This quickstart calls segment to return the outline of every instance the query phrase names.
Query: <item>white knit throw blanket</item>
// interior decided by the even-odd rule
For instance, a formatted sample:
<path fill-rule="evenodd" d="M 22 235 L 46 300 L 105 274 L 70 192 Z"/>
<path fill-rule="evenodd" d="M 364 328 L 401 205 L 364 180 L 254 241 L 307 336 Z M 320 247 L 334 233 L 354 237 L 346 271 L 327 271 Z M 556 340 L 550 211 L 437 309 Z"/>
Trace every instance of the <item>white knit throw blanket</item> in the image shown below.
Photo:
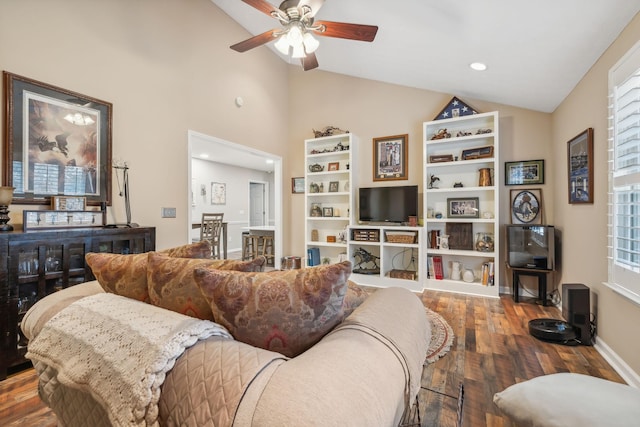
<path fill-rule="evenodd" d="M 33 361 L 45 364 L 57 370 L 60 383 L 90 393 L 96 401 L 102 405 L 114 426 L 158 426 L 158 404 L 161 386 L 167 373 L 174 365 L 175 361 L 185 350 L 199 340 L 215 335 L 233 339 L 226 329 L 215 323 L 190 317 L 117 295 L 105 293 L 83 298 L 71 304 L 49 320 L 35 339 L 29 343 L 27 357 Z"/>

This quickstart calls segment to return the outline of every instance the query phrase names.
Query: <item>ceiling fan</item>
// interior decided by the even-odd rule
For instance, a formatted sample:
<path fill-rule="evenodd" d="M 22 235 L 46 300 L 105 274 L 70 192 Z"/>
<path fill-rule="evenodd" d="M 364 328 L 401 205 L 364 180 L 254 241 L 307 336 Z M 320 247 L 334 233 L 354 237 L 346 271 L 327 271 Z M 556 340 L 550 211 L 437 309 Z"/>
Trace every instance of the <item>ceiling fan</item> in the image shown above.
<path fill-rule="evenodd" d="M 285 0 L 277 8 L 265 0 L 241 0 L 258 10 L 280 21 L 283 28 L 270 30 L 233 45 L 229 47 L 238 52 L 244 52 L 272 41 L 277 40 L 274 46 L 285 55 L 291 54 L 291 58 L 299 58 L 305 71 L 319 67 L 315 52 L 320 43 L 311 34 L 321 36 L 371 42 L 375 38 L 378 28 L 377 26 L 327 21 L 315 21 L 314 17 L 323 4 L 325 0 Z"/>

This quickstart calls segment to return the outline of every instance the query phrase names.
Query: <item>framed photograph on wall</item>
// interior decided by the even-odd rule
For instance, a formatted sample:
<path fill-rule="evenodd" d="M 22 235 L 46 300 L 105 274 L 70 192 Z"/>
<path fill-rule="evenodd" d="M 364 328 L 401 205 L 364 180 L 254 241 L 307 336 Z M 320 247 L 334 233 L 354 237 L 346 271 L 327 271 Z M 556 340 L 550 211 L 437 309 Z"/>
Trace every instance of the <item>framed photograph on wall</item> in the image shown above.
<path fill-rule="evenodd" d="M 292 178 L 292 193 L 295 194 L 301 194 L 305 193 L 305 181 L 304 177 L 296 177 Z"/>
<path fill-rule="evenodd" d="M 593 161 L 594 154 L 593 143 L 593 128 L 589 128 L 568 141 L 568 200 L 570 204 L 593 203 Z"/>
<path fill-rule="evenodd" d="M 470 198 L 448 198 L 447 201 L 448 214 L 448 218 L 479 218 L 479 197 L 472 197 Z"/>
<path fill-rule="evenodd" d="M 543 224 L 542 205 L 542 189 L 527 189 L 525 190 L 515 189 L 510 191 L 510 200 L 511 222 L 513 224 Z"/>
<path fill-rule="evenodd" d="M 373 139 L 373 181 L 404 180 L 408 180 L 408 134 L 404 134 Z"/>
<path fill-rule="evenodd" d="M 3 185 L 14 187 L 13 203 L 51 205 L 51 196 L 84 196 L 88 205 L 111 204 L 112 148 L 112 104 L 101 100 L 10 73 L 5 71 L 3 75 L 4 85 L 4 102 L 6 106 L 6 120 L 4 136 L 5 152 L 3 167 Z"/>
<path fill-rule="evenodd" d="M 211 205 L 222 205 L 226 204 L 226 183 L 211 182 Z"/>
<path fill-rule="evenodd" d="M 528 161 L 523 161 L 505 162 L 505 185 L 539 185 L 544 184 L 544 160 L 530 160 Z"/>

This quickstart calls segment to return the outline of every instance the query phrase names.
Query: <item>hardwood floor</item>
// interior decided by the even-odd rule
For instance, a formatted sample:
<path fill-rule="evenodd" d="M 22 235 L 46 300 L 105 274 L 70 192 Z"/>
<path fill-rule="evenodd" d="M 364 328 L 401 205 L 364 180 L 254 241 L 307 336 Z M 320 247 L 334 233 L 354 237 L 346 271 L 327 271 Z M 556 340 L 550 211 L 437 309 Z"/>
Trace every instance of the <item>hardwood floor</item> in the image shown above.
<path fill-rule="evenodd" d="M 418 397 L 423 427 L 447 427 L 456 425 L 456 399 L 460 382 L 464 384 L 464 398 L 463 425 L 470 427 L 514 427 L 512 423 L 500 415 L 492 400 L 494 394 L 512 384 L 541 375 L 559 372 L 573 372 L 586 374 L 619 382 L 624 382 L 592 346 L 566 346 L 539 341 L 528 333 L 528 320 L 536 318 L 562 318 L 559 310 L 554 307 L 546 307 L 529 303 L 514 303 L 510 295 L 495 299 L 473 297 L 442 292 L 425 291 L 421 296 L 425 306 L 441 314 L 453 328 L 456 338 L 449 354 L 424 369 L 422 380 L 422 389 Z M 56 426 L 56 418 L 38 398 L 36 377 L 32 368 L 0 381 L 0 426 Z"/>
<path fill-rule="evenodd" d="M 540 341 L 528 333 L 528 321 L 537 318 L 550 318 L 563 319 L 557 307 L 545 307 L 532 303 L 515 303 L 510 296 L 503 296 L 499 299 L 480 298 L 441 292 L 425 291 L 421 296 L 425 306 L 441 314 L 453 328 L 456 338 L 449 354 L 423 369 L 422 386 L 450 396 L 457 396 L 460 382 L 464 383 L 464 398 L 463 425 L 471 427 L 516 427 L 509 420 L 503 418 L 493 403 L 493 395 L 512 384 L 542 375 L 563 372 L 582 373 L 623 383 L 622 379 L 592 346 L 568 346 Z M 423 427 L 431 426 L 446 427 L 456 425 L 456 399 L 422 389 L 419 396 Z"/>

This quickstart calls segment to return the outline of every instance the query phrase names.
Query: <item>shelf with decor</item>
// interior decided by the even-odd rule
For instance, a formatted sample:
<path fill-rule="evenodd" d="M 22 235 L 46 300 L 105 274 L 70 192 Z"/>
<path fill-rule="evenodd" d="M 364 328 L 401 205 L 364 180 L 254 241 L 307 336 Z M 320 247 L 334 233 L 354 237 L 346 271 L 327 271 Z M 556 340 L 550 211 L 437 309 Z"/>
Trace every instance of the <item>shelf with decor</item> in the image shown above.
<path fill-rule="evenodd" d="M 423 123 L 423 181 L 424 189 L 423 206 L 425 237 L 424 258 L 427 272 L 423 282 L 425 288 L 430 289 L 493 297 L 499 297 L 500 255 L 499 240 L 499 185 L 500 179 L 499 152 L 499 117 L 497 111 L 428 122 Z"/>
<path fill-rule="evenodd" d="M 305 140 L 305 256 L 305 265 L 315 265 L 328 262 L 333 263 L 346 259 L 347 247 L 346 230 L 351 223 L 355 204 L 353 193 L 354 162 L 357 140 L 353 134 L 348 133 Z"/>
<path fill-rule="evenodd" d="M 382 287 L 399 286 L 415 291 L 422 291 L 420 268 L 422 255 L 421 247 L 423 231 L 422 227 L 358 225 L 349 227 L 348 238 L 348 258 L 353 264 L 352 280 L 360 284 Z"/>

